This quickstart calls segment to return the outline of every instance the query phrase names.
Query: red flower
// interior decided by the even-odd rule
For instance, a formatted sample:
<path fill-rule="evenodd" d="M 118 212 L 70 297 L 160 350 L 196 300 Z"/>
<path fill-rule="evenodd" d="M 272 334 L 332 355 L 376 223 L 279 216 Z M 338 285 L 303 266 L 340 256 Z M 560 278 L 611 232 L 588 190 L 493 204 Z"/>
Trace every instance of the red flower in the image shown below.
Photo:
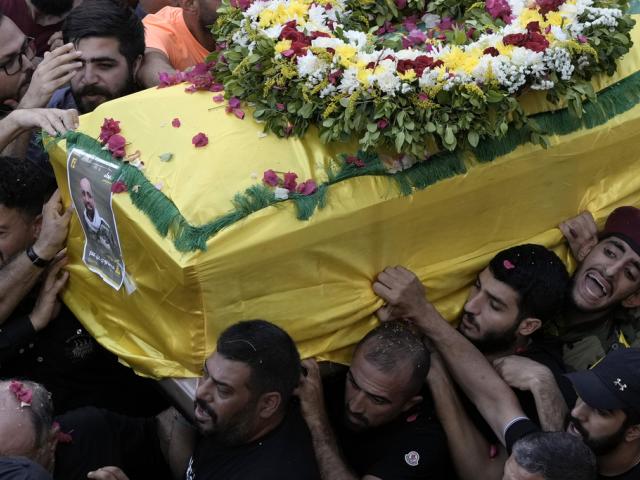
<path fill-rule="evenodd" d="M 512 12 L 510 6 L 506 0 L 487 0 L 485 4 L 485 8 L 494 19 L 500 18 L 506 23 L 511 23 L 512 19 Z"/>
<path fill-rule="evenodd" d="M 356 156 L 348 156 L 345 161 L 348 164 L 354 165 L 356 167 L 361 168 L 365 166 L 365 162 Z"/>
<path fill-rule="evenodd" d="M 551 11 L 557 11 L 560 6 L 565 3 L 565 0 L 535 0 L 539 8 L 539 12 L 544 15 Z"/>
<path fill-rule="evenodd" d="M 207 135 L 201 132 L 200 132 L 192 138 L 192 144 L 197 148 L 205 147 L 209 143 Z"/>
<path fill-rule="evenodd" d="M 540 30 L 538 22 L 530 22 L 527 26 L 528 31 L 527 34 L 510 34 L 503 37 L 503 44 L 508 45 L 521 46 L 536 52 L 542 52 L 548 48 L 549 44 L 548 40 L 540 33 L 538 33 Z"/>
<path fill-rule="evenodd" d="M 181 122 L 179 118 L 174 118 L 171 123 L 174 128 L 179 128 L 181 126 Z"/>
<path fill-rule="evenodd" d="M 487 47 L 483 52 L 483 54 L 487 54 L 495 57 L 500 55 L 500 52 L 494 47 Z"/>
<path fill-rule="evenodd" d="M 526 34 L 519 33 L 517 34 L 510 34 L 503 37 L 503 44 L 506 45 L 523 46 L 523 45 L 527 38 Z"/>
<path fill-rule="evenodd" d="M 314 180 L 311 180 L 311 179 L 304 182 L 299 185 L 298 186 L 296 191 L 300 194 L 305 195 L 310 195 L 314 193 L 317 189 L 317 185 Z"/>
<path fill-rule="evenodd" d="M 117 158 L 121 158 L 125 156 L 126 152 L 125 151 L 126 139 L 122 136 L 118 134 L 113 134 L 109 139 L 106 146 L 113 156 Z"/>
<path fill-rule="evenodd" d="M 250 6 L 252 0 L 230 0 L 230 4 L 232 7 L 240 9 L 244 11 Z"/>
<path fill-rule="evenodd" d="M 529 36 L 528 40 L 524 43 L 524 47 L 536 52 L 543 52 L 549 47 L 549 43 L 547 39 L 542 34 L 533 32 L 528 35 Z"/>
<path fill-rule="evenodd" d="M 279 182 L 279 178 L 275 171 L 274 171 L 270 169 L 266 171 L 265 171 L 263 175 L 263 182 L 268 185 L 273 187 L 277 186 Z"/>
<path fill-rule="evenodd" d="M 540 26 L 538 21 L 531 21 L 533 22 L 529 22 L 526 26 L 527 31 L 531 33 L 532 32 L 541 33 L 541 31 Z"/>
<path fill-rule="evenodd" d="M 127 191 L 127 186 L 122 180 L 118 180 L 112 184 L 111 188 L 111 192 L 117 194 L 122 193 Z"/>
<path fill-rule="evenodd" d="M 284 178 L 283 187 L 287 189 L 292 192 L 295 191 L 297 184 L 296 180 L 298 177 L 297 173 L 292 172 L 288 172 L 284 174 Z"/>
<path fill-rule="evenodd" d="M 107 143 L 110 137 L 121 132 L 119 125 L 120 121 L 115 120 L 112 118 L 105 118 L 101 127 L 99 138 L 103 144 Z"/>
<path fill-rule="evenodd" d="M 386 128 L 388 125 L 389 123 L 385 118 L 378 120 L 377 125 L 378 129 L 382 130 Z"/>
<path fill-rule="evenodd" d="M 407 0 L 395 0 L 396 5 L 399 10 L 400 10 L 404 9 L 407 5 Z"/>
<path fill-rule="evenodd" d="M 276 103 L 276 109 L 279 111 L 284 111 L 286 107 L 285 106 L 283 103 Z"/>

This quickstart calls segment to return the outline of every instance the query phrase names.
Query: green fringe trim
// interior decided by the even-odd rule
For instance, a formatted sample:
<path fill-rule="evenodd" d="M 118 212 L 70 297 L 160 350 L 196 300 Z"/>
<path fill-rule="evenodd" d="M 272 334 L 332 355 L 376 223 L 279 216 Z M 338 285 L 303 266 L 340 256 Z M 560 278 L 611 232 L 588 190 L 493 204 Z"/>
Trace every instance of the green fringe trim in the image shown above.
<path fill-rule="evenodd" d="M 84 134 L 77 132 L 69 132 L 63 136 L 55 138 L 47 147 L 63 139 L 67 140 L 67 151 L 76 147 L 107 161 L 121 164 L 118 179 L 126 185 L 132 203 L 148 217 L 160 235 L 164 237 L 170 235 L 177 250 L 183 252 L 207 249 L 206 241 L 223 229 L 264 208 L 286 201 L 275 198 L 272 188 L 259 184 L 253 185 L 232 199 L 233 210 L 204 225 L 196 226 L 190 224 L 183 216 L 176 205 L 164 194 L 153 185 L 138 168 L 113 158 L 100 142 Z M 361 176 L 374 175 L 387 177 L 394 181 L 403 195 L 409 195 L 416 189 L 423 189 L 436 182 L 465 172 L 464 164 L 457 154 L 450 152 L 440 153 L 426 161 L 417 163 L 408 169 L 394 174 L 388 174 L 378 155 L 358 152 L 357 156 L 365 165 L 360 167 L 346 161 L 349 155 L 342 155 L 336 168 L 329 168 L 327 172 L 328 181 L 321 184 L 312 195 L 290 194 L 289 199 L 294 202 L 298 220 L 308 220 L 317 209 L 325 207 L 328 188 L 340 182 Z"/>
<path fill-rule="evenodd" d="M 640 101 L 640 72 L 637 72 L 597 93 L 597 102 L 583 102 L 583 113 L 581 118 L 577 118 L 566 108 L 556 111 L 537 114 L 528 117 L 538 125 L 543 135 L 553 134 L 564 135 L 574 132 L 582 128 L 590 129 L 603 124 L 616 116 L 625 112 L 636 106 Z M 483 163 L 492 161 L 497 157 L 511 153 L 519 146 L 529 142 L 531 133 L 530 129 L 511 126 L 503 138 L 492 140 L 484 140 L 473 151 L 478 161 Z"/>

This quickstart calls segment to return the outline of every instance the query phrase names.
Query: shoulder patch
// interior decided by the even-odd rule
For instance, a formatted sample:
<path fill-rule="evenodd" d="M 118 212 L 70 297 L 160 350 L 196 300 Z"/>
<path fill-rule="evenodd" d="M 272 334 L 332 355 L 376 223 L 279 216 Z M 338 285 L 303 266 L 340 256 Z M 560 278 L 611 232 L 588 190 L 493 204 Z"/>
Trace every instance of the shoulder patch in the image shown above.
<path fill-rule="evenodd" d="M 409 466 L 415 467 L 419 464 L 420 456 L 417 451 L 412 451 L 404 455 L 405 461 Z"/>

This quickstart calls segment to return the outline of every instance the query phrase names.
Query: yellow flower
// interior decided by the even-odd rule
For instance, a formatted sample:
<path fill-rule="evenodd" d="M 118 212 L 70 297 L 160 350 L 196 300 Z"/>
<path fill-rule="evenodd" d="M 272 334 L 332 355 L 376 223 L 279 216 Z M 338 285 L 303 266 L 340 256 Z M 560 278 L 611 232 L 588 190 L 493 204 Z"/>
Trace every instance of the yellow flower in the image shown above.
<path fill-rule="evenodd" d="M 275 13 L 271 10 L 263 10 L 259 15 L 259 26 L 263 28 L 269 27 L 273 22 L 275 18 Z"/>
<path fill-rule="evenodd" d="M 544 17 L 535 9 L 524 9 L 520 17 L 520 25 L 524 28 L 531 22 L 539 22 L 541 29 L 545 23 Z"/>
<path fill-rule="evenodd" d="M 445 54 L 441 58 L 447 68 L 451 70 L 461 70 L 470 75 L 477 66 L 479 62 L 479 53 L 472 51 L 466 52 L 458 47 L 452 47 L 449 53 Z"/>
<path fill-rule="evenodd" d="M 564 21 L 565 24 L 567 21 L 562 15 L 560 12 L 555 11 L 551 11 L 546 14 L 547 22 L 548 25 L 555 26 L 562 26 Z"/>
<path fill-rule="evenodd" d="M 345 44 L 335 48 L 336 53 L 340 59 L 341 65 L 347 68 L 352 66 L 354 58 L 357 52 L 356 48 L 350 45 Z"/>
<path fill-rule="evenodd" d="M 515 47 L 512 45 L 504 45 L 501 41 L 496 44 L 495 48 L 498 50 L 501 55 L 510 56 L 512 52 Z"/>
<path fill-rule="evenodd" d="M 286 39 L 280 41 L 276 43 L 274 48 L 277 53 L 281 53 L 290 49 L 291 49 L 292 44 L 291 40 Z"/>
<path fill-rule="evenodd" d="M 409 82 L 415 79 L 416 78 L 416 74 L 414 70 L 413 69 L 409 69 L 404 72 L 406 73 L 398 73 L 399 78 L 405 81 L 409 81 Z"/>

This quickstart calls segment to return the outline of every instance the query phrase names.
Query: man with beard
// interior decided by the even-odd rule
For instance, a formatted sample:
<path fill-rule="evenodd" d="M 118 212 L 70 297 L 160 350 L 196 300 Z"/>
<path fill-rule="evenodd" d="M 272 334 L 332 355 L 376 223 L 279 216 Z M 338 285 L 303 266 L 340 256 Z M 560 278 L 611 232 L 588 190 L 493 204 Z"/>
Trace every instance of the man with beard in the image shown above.
<path fill-rule="evenodd" d="M 568 303 L 563 316 L 564 323 L 560 325 L 559 332 L 564 343 L 563 356 L 566 365 L 578 371 L 591 367 L 610 351 L 630 346 L 640 347 L 640 317 L 632 310 L 640 305 L 640 209 L 630 206 L 616 208 L 609 216 L 599 237 L 595 223 L 589 214 L 584 214 L 561 225 L 561 229 L 567 238 L 577 259 L 580 263 L 572 278 Z"/>
<path fill-rule="evenodd" d="M 632 480 L 640 478 L 640 349 L 631 348 L 612 351 L 597 365 L 591 370 L 572 373 L 567 375 L 573 384 L 579 397 L 569 417 L 567 431 L 582 438 L 597 456 L 599 473 L 601 479 Z"/>
<path fill-rule="evenodd" d="M 436 398 L 436 408 L 445 428 L 455 465 L 462 479 L 477 479 L 480 471 L 483 479 L 514 478 L 544 480 L 548 477 L 529 471 L 515 477 L 513 461 L 518 462 L 518 456 L 512 453 L 512 448 L 517 441 L 539 431 L 539 427 L 526 417 L 513 392 L 504 382 L 482 353 L 444 319 L 425 297 L 423 285 L 410 271 L 395 269 L 385 269 L 385 275 L 380 275 L 373 289 L 388 303 L 382 317 L 400 317 L 414 324 L 433 344 L 457 384 L 478 409 L 508 453 L 494 457 L 478 438 L 477 431 L 470 427 L 454 389 L 446 377 L 433 368 L 439 379 L 429 381 L 433 393 Z M 579 399 L 572 413 L 573 419 L 568 428 L 568 433 L 589 432 L 583 436 L 601 437 L 615 433 L 623 426 L 627 414 L 623 409 L 638 409 L 640 388 L 638 349 L 620 350 L 612 368 L 611 360 L 580 377 L 570 376 L 580 396 L 585 395 L 585 400 Z M 626 443 L 611 462 L 599 463 L 599 470 L 603 478 L 630 479 L 637 476 L 609 477 L 605 475 L 618 475 L 636 467 L 639 459 L 637 417 L 630 418 L 623 435 Z M 578 478 L 586 480 L 592 478 L 586 468 Z M 554 455 L 562 455 L 563 450 L 547 450 Z M 561 461 L 562 457 L 547 458 L 550 463 Z"/>
<path fill-rule="evenodd" d="M 435 416 L 431 395 L 424 384 L 430 363 L 429 354 L 420 337 L 404 322 L 388 322 L 372 330 L 357 344 L 350 367 L 346 371 L 340 370 L 321 379 L 318 364 L 313 360 L 305 360 L 303 364 L 308 372 L 302 379 L 298 392 L 304 416 L 312 435 L 315 453 L 323 480 L 353 480 L 361 478 L 366 480 L 447 479 L 448 457 L 444 432 Z"/>
<path fill-rule="evenodd" d="M 217 10 L 220 5 L 220 0 L 179 0 L 179 7 L 166 6 L 156 13 L 145 16 L 144 20 L 146 45 L 144 63 L 140 71 L 138 78 L 145 87 L 157 86 L 159 82 L 159 74 L 163 72 L 173 73 L 177 70 L 181 71 L 204 61 L 209 52 L 215 49 L 215 40 L 210 31 L 210 26 L 217 20 Z"/>
<path fill-rule="evenodd" d="M 197 426 L 202 435 L 198 441 L 186 473 L 186 480 L 204 480 L 211 479 L 312 480 L 319 477 L 310 436 L 298 406 L 293 403 L 293 391 L 299 380 L 301 369 L 300 358 L 294 342 L 284 330 L 264 320 L 252 320 L 238 323 L 228 328 L 219 336 L 215 352 L 206 361 L 196 390 L 195 417 Z"/>
<path fill-rule="evenodd" d="M 568 405 L 572 405 L 575 397 L 569 384 L 562 376 L 565 371 L 558 343 L 541 338 L 541 328 L 545 322 L 554 319 L 563 306 L 565 289 L 568 283 L 568 274 L 561 260 L 551 251 L 540 245 L 526 244 L 507 249 L 497 254 L 477 277 L 465 303 L 458 330 L 478 348 L 513 388 L 526 413 L 546 430 L 557 430 L 561 428 Z M 416 278 L 411 272 L 401 267 L 386 268 L 378 277 L 373 289 L 380 295 L 388 292 L 386 283 L 395 284 L 398 280 L 407 282 L 408 288 Z M 389 307 L 383 307 L 378 314 L 381 319 L 386 320 Z M 481 423 L 480 428 L 491 438 L 489 429 Z M 411 292 L 415 295 L 422 295 L 417 289 Z"/>

